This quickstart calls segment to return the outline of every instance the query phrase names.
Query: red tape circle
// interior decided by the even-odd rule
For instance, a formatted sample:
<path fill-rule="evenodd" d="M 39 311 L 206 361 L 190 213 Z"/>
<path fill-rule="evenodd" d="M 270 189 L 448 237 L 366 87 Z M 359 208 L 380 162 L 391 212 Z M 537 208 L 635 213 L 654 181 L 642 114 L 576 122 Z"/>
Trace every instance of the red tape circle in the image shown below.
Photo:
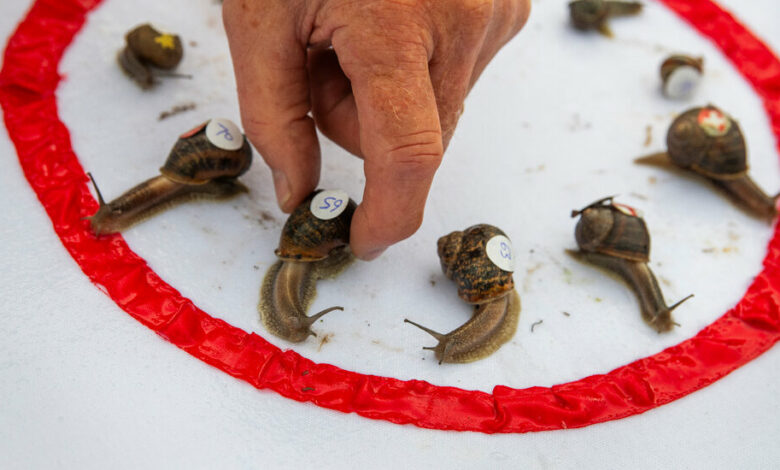
<path fill-rule="evenodd" d="M 371 418 L 435 429 L 495 432 L 524 432 L 579 427 L 637 414 L 673 401 L 712 383 L 770 348 L 780 337 L 780 236 L 776 225 L 763 268 L 738 304 L 694 337 L 661 352 L 603 374 L 556 386 L 515 389 L 496 385 L 493 394 L 350 372 L 328 364 L 318 364 L 292 351 L 282 351 L 254 333 L 247 333 L 207 314 L 158 277 L 119 235 L 95 239 L 81 218 L 92 214 L 98 206 L 88 190 L 86 176 L 72 148 L 67 127 L 59 120 L 55 93 L 60 80 L 57 68 L 63 53 L 85 22 L 87 14 L 102 0 L 37 0 L 8 43 L 0 79 L 0 99 L 8 132 L 16 147 L 25 176 L 45 208 L 62 243 L 87 276 L 131 316 L 193 356 L 261 389 L 266 387 L 288 398 Z M 780 60 L 738 21 L 710 0 L 661 0 L 715 43 L 762 97 L 776 136 L 780 139 Z"/>

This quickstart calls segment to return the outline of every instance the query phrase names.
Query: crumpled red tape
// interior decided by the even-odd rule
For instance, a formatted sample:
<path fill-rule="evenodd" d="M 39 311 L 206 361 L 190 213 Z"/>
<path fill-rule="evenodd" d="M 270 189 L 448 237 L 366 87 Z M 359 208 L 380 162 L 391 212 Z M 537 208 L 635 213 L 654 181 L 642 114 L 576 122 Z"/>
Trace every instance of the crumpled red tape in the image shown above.
<path fill-rule="evenodd" d="M 292 399 L 371 418 L 438 429 L 495 432 L 524 432 L 579 427 L 637 414 L 670 402 L 708 385 L 769 349 L 780 337 L 780 236 L 776 227 L 762 270 L 738 304 L 692 338 L 661 352 L 603 374 L 556 386 L 515 389 L 496 385 L 493 394 L 350 372 L 327 364 L 318 364 L 291 351 L 282 351 L 254 333 L 247 333 L 203 312 L 157 276 L 119 235 L 95 239 L 81 218 L 95 212 L 97 206 L 87 187 L 87 178 L 72 149 L 68 130 L 58 117 L 55 93 L 60 79 L 57 69 L 62 54 L 100 0 L 37 0 L 8 43 L 0 79 L 0 98 L 7 128 L 17 150 L 24 173 L 50 217 L 63 244 L 88 277 L 130 315 L 191 355 L 259 388 L 267 388 Z M 780 63 L 770 50 L 728 13 L 710 0 L 661 0 L 713 41 L 761 96 L 775 134 L 780 139 Z"/>

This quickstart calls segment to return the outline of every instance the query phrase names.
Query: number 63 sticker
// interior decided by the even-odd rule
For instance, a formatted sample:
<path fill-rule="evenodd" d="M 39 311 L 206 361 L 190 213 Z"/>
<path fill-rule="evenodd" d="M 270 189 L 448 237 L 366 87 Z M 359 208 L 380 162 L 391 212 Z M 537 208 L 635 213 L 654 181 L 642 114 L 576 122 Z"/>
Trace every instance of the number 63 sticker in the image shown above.
<path fill-rule="evenodd" d="M 310 210 L 315 217 L 322 220 L 329 220 L 338 217 L 346 208 L 348 204 L 349 198 L 348 194 L 342 190 L 323 190 L 316 195 L 312 200 L 310 206 Z"/>
<path fill-rule="evenodd" d="M 505 271 L 512 272 L 515 270 L 515 260 L 514 253 L 511 241 L 506 237 L 502 235 L 496 235 L 489 240 L 486 245 L 486 251 L 489 258 L 496 266 Z"/>

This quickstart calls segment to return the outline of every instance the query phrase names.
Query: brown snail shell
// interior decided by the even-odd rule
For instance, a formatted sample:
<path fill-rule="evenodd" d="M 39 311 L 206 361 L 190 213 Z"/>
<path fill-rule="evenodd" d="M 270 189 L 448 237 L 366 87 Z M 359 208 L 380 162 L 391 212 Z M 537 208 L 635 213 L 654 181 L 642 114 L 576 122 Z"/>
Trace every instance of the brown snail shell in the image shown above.
<path fill-rule="evenodd" d="M 440 363 L 465 363 L 479 360 L 491 354 L 512 338 L 516 331 L 520 309 L 520 300 L 515 290 L 511 272 L 503 270 L 490 260 L 487 251 L 487 244 L 490 239 L 498 235 L 505 236 L 504 232 L 493 226 L 485 224 L 479 224 L 462 231 L 456 231 L 440 238 L 437 245 L 442 269 L 446 276 L 454 281 L 458 288 L 458 295 L 467 302 L 475 305 L 473 315 L 466 323 L 447 334 L 439 333 L 406 319 L 405 321 L 427 332 L 439 341 L 435 347 L 426 347 L 422 349 L 432 350 Z"/>
<path fill-rule="evenodd" d="M 151 88 L 156 82 L 156 77 L 167 77 L 190 78 L 190 76 L 163 72 L 154 72 L 151 67 L 167 71 L 175 69 L 181 61 L 183 56 L 183 46 L 179 36 L 160 32 L 148 24 L 143 24 L 132 29 L 125 35 L 126 45 L 119 53 L 118 60 L 120 67 L 143 89 Z"/>
<path fill-rule="evenodd" d="M 684 55 L 676 54 L 668 57 L 663 61 L 660 67 L 660 74 L 663 84 L 663 91 L 666 96 L 675 99 L 682 99 L 690 97 L 698 86 L 704 71 L 703 67 L 704 59 L 701 57 L 696 58 Z"/>
<path fill-rule="evenodd" d="M 643 219 L 631 208 L 613 203 L 611 196 L 597 201 L 580 210 L 572 211 L 572 217 L 581 216 L 574 231 L 580 251 L 566 250 L 569 254 L 579 260 L 588 262 L 609 270 L 620 276 L 634 291 L 639 301 L 642 316 L 646 323 L 660 333 L 669 331 L 676 325 L 670 313 L 691 295 L 671 306 L 667 306 L 657 280 L 647 264 L 649 260 L 650 242 L 649 234 Z"/>
<path fill-rule="evenodd" d="M 172 205 L 194 199 L 225 199 L 247 191 L 246 187 L 236 180 L 251 166 L 252 151 L 246 138 L 242 134 L 243 144 L 238 150 L 232 151 L 219 148 L 211 142 L 206 134 L 206 125 L 202 124 L 178 139 L 161 171 L 161 175 L 142 182 L 110 202 L 105 202 L 91 174 L 89 174 L 98 196 L 99 208 L 95 214 L 87 218 L 94 233 L 100 235 L 118 232 Z"/>
<path fill-rule="evenodd" d="M 589 30 L 594 29 L 606 36 L 611 37 L 612 33 L 608 25 L 608 21 L 609 17 L 635 15 L 641 12 L 643 4 L 636 2 L 613 1 L 603 0 L 576 0 L 569 3 L 570 15 L 571 20 L 574 27 L 580 30 Z"/>
<path fill-rule="evenodd" d="M 636 163 L 664 166 L 669 162 L 677 167 L 703 176 L 720 188 L 735 202 L 756 216 L 772 219 L 777 215 L 776 202 L 777 196 L 772 197 L 763 192 L 748 175 L 747 152 L 743 134 L 737 122 L 713 105 L 691 109 L 683 113 L 674 120 L 667 133 L 667 152 L 651 155 L 637 159 Z"/>
<path fill-rule="evenodd" d="M 316 280 L 335 276 L 348 266 L 354 259 L 348 247 L 351 220 L 357 205 L 349 198 L 343 211 L 335 218 L 323 220 L 315 216 L 310 209 L 313 198 L 322 191 L 315 191 L 290 214 L 282 230 L 279 246 L 275 251 L 279 259 L 266 273 L 261 290 L 261 299 L 258 307 L 262 322 L 267 330 L 276 336 L 291 342 L 299 342 L 316 335 L 310 327 L 320 317 L 333 310 L 343 310 L 343 307 L 332 307 L 310 316 L 305 315 L 316 293 Z"/>

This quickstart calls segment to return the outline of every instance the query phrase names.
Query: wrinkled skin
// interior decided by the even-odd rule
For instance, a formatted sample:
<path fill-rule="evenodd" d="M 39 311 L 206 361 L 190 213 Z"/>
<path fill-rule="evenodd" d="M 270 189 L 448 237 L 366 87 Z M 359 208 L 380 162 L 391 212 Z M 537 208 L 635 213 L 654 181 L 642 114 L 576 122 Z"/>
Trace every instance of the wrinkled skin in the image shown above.
<path fill-rule="evenodd" d="M 350 236 L 353 254 L 363 259 L 377 258 L 388 246 L 412 235 L 420 226 L 430 185 L 462 111 L 465 97 L 490 60 L 525 24 L 530 10 L 530 0 L 225 0 L 223 14 L 235 70 L 243 124 L 247 135 L 272 169 L 278 202 L 283 211 L 290 212 L 317 186 L 320 174 L 320 151 L 315 128 L 350 152 L 364 159 L 366 185 L 361 203 L 354 215 Z"/>

